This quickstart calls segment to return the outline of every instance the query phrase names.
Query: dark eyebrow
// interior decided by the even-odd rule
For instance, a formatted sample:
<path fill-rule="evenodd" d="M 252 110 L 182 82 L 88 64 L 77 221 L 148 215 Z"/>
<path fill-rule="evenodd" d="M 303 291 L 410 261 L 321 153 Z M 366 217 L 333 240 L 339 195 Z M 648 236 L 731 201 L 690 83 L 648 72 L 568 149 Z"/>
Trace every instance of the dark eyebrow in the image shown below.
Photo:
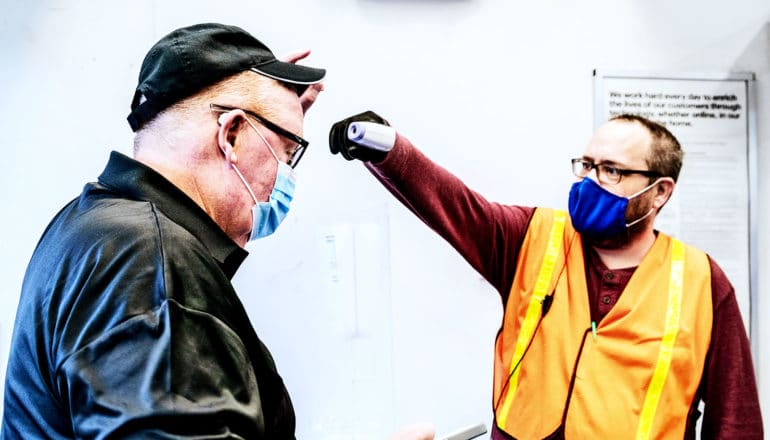
<path fill-rule="evenodd" d="M 607 161 L 596 162 L 592 160 L 591 161 L 597 165 L 609 166 L 610 167 L 622 169 L 625 168 L 631 168 L 619 163 L 611 160 Z"/>

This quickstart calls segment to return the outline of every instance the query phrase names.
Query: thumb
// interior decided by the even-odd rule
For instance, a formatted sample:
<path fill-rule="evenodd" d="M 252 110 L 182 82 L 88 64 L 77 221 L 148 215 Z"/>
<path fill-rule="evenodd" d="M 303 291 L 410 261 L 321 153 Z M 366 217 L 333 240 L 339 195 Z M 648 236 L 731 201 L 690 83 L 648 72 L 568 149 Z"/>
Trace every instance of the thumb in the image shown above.
<path fill-rule="evenodd" d="M 417 423 L 405 426 L 388 438 L 388 440 L 434 440 L 435 433 L 435 429 L 432 424 L 426 423 Z"/>

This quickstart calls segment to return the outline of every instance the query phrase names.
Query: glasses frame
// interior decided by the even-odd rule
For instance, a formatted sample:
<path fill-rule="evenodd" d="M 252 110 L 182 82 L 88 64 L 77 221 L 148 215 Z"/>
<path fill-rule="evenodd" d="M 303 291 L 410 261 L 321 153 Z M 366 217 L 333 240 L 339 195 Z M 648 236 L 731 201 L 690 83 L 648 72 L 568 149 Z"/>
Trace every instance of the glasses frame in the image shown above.
<path fill-rule="evenodd" d="M 245 109 L 217 104 L 211 103 L 210 107 L 213 112 L 224 113 L 235 110 L 240 110 L 255 119 L 262 125 L 279 135 L 293 142 L 297 142 L 297 145 L 290 155 L 290 157 L 287 163 L 293 170 L 296 167 L 309 145 L 309 141 L 281 127 L 275 123 L 254 112 Z"/>
<path fill-rule="evenodd" d="M 592 170 L 596 169 L 597 179 L 601 182 L 613 185 L 620 183 L 623 177 L 628 175 L 637 174 L 645 176 L 649 178 L 661 177 L 662 175 L 657 172 L 649 170 L 643 170 L 625 169 L 600 163 L 598 164 L 582 158 L 573 158 L 571 161 L 573 174 L 580 178 L 585 178 Z M 608 168 L 617 173 L 617 181 L 607 173 Z M 579 162 L 582 166 L 580 171 L 584 171 L 584 174 L 578 173 L 576 166 Z M 591 166 L 586 169 L 586 165 L 590 165 Z M 604 176 L 604 181 L 601 177 Z"/>

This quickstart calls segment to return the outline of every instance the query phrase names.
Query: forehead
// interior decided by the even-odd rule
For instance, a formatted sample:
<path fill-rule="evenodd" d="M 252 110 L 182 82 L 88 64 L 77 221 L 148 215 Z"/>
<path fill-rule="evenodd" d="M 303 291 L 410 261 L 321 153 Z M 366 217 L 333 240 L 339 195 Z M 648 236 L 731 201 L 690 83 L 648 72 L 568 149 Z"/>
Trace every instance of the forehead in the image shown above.
<path fill-rule="evenodd" d="M 273 79 L 255 73 L 250 79 L 250 86 L 254 87 L 254 94 L 248 99 L 251 103 L 247 107 L 255 111 L 261 116 L 270 120 L 270 121 L 291 132 L 301 136 L 302 132 L 303 118 L 302 107 L 296 92 Z"/>
<path fill-rule="evenodd" d="M 298 96 L 294 91 L 272 79 L 264 91 L 263 102 L 261 107 L 265 109 L 264 116 L 280 126 L 293 133 L 301 135 L 303 128 L 303 114 Z"/>
<path fill-rule="evenodd" d="M 595 131 L 584 152 L 584 157 L 590 159 L 596 163 L 613 163 L 631 168 L 642 167 L 646 166 L 651 147 L 651 136 L 641 124 L 631 121 L 608 121 Z"/>

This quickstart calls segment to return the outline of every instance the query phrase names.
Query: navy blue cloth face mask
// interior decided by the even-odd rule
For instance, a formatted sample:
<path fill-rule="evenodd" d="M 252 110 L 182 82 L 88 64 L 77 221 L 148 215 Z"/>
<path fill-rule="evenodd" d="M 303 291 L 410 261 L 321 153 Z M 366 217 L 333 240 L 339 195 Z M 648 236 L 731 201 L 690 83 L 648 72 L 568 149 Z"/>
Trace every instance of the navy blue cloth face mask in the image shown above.
<path fill-rule="evenodd" d="M 612 193 L 603 188 L 593 180 L 588 178 L 584 178 L 572 185 L 569 196 L 569 211 L 573 225 L 578 232 L 587 236 L 599 238 L 609 238 L 625 232 L 627 228 L 641 221 L 653 213 L 654 207 L 641 217 L 626 224 L 626 210 L 630 200 L 644 193 L 657 184 L 659 180 L 653 183 L 627 198 Z"/>

